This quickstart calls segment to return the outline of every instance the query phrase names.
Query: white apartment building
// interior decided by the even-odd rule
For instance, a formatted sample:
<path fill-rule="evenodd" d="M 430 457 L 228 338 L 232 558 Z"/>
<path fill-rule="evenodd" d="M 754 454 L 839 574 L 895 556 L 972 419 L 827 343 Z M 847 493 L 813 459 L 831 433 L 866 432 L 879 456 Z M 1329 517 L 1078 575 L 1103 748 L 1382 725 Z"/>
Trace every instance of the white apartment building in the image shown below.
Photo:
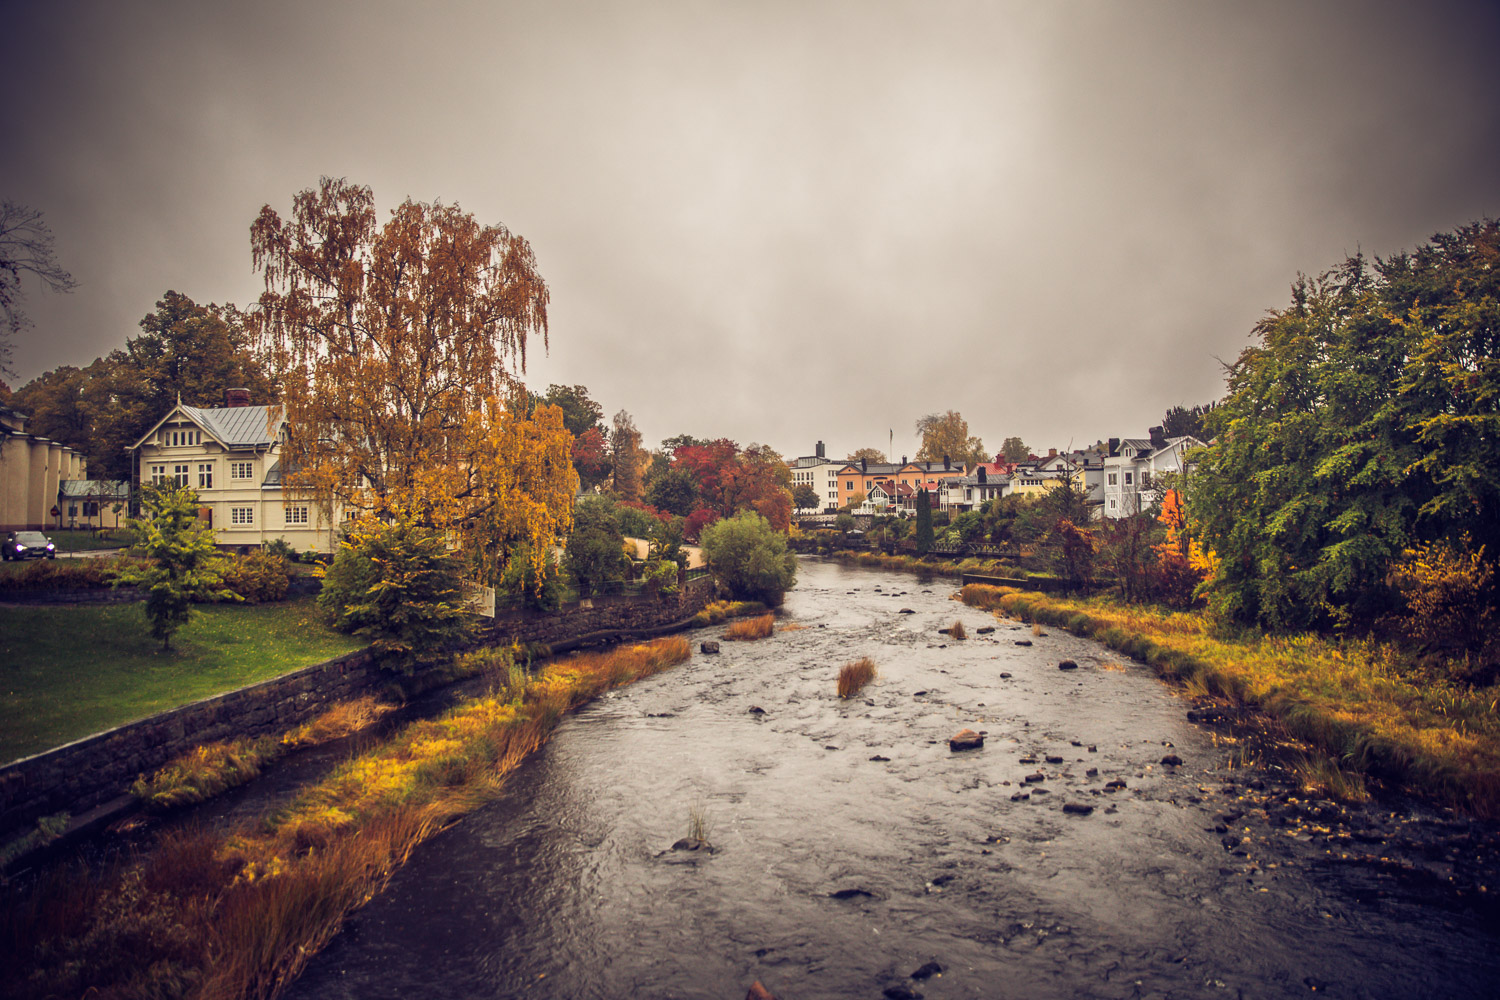
<path fill-rule="evenodd" d="M 838 471 L 847 463 L 829 461 L 825 455 L 824 443 L 820 440 L 816 445 L 815 455 L 800 457 L 788 463 L 792 478 L 792 488 L 802 483 L 811 486 L 821 501 L 819 511 L 836 510 L 840 505 L 838 483 Z"/>
<path fill-rule="evenodd" d="M 335 532 L 312 501 L 298 497 L 283 488 L 279 449 L 284 440 L 284 424 L 276 407 L 248 405 L 248 392 L 229 389 L 225 408 L 201 408 L 178 404 L 129 449 L 136 455 L 138 481 L 143 484 L 173 483 L 197 490 L 200 517 L 214 529 L 216 544 L 229 547 L 256 547 L 281 538 L 297 550 L 334 551 Z"/>
<path fill-rule="evenodd" d="M 1148 510 L 1160 497 L 1155 484 L 1160 474 L 1167 472 L 1181 473 L 1185 467 L 1184 456 L 1191 449 L 1204 447 L 1205 443 L 1194 437 L 1185 436 L 1168 439 L 1162 436 L 1159 428 L 1152 428 L 1152 438 L 1111 440 L 1109 452 L 1103 459 L 1103 493 L 1102 516 L 1111 519 L 1126 517 Z"/>

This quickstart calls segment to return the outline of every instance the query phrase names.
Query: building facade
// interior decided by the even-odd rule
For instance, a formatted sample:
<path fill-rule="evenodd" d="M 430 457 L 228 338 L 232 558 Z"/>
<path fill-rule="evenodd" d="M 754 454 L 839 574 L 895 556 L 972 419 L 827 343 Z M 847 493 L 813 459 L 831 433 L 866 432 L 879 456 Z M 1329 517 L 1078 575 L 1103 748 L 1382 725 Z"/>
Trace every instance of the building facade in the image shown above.
<path fill-rule="evenodd" d="M 198 493 L 199 515 L 213 530 L 217 545 L 249 549 L 280 538 L 299 551 L 332 552 L 336 546 L 335 527 L 324 518 L 315 503 L 284 488 L 279 453 L 286 430 L 278 407 L 248 404 L 238 390 L 228 390 L 225 408 L 198 408 L 179 403 L 131 448 L 135 455 L 137 479 L 142 484 L 190 486 Z"/>
<path fill-rule="evenodd" d="M 45 530 L 59 525 L 63 510 L 58 504 L 63 481 L 87 479 L 86 464 L 82 455 L 56 441 L 30 434 L 26 432 L 27 415 L 0 404 L 0 531 L 27 530 Z"/>

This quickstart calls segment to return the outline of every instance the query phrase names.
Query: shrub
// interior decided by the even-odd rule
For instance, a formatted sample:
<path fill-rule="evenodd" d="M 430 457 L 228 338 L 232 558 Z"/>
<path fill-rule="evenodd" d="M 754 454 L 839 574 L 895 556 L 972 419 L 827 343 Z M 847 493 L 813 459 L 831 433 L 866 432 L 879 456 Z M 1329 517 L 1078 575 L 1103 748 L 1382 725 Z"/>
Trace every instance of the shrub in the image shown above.
<path fill-rule="evenodd" d="M 867 657 L 845 664 L 840 670 L 837 684 L 839 697 L 846 699 L 855 695 L 874 679 L 877 673 L 876 666 L 872 659 Z"/>
<path fill-rule="evenodd" d="M 951 638 L 958 640 L 963 640 L 967 638 L 967 633 L 962 620 L 955 620 L 949 631 Z"/>
<path fill-rule="evenodd" d="M 525 607 L 540 611 L 555 611 L 562 602 L 563 588 L 560 568 L 553 553 L 549 550 L 543 555 L 541 572 L 538 573 L 531 545 L 523 542 L 513 546 L 499 583 L 499 590 L 503 593 L 519 598 Z"/>
<path fill-rule="evenodd" d="M 193 602 L 213 600 L 225 594 L 221 574 L 225 564 L 214 546 L 212 530 L 198 518 L 197 493 L 187 488 L 146 487 L 143 493 L 144 517 L 129 522 L 139 538 L 137 548 L 150 562 L 121 570 L 116 577 L 116 584 L 140 584 L 147 595 L 143 609 L 153 636 L 162 641 L 163 650 L 169 649 L 171 636 L 191 619 Z"/>
<path fill-rule="evenodd" d="M 703 558 L 716 579 L 735 599 L 760 601 L 772 607 L 777 606 L 796 580 L 796 557 L 787 550 L 785 537 L 774 529 L 764 517 L 752 511 L 742 511 L 731 518 L 717 522 L 702 531 Z"/>
<path fill-rule="evenodd" d="M 770 613 L 758 617 L 743 619 L 733 622 L 725 632 L 724 639 L 732 641 L 749 641 L 768 637 L 772 634 L 774 626 L 774 617 Z"/>
<path fill-rule="evenodd" d="M 25 565 L 13 572 L 0 574 L 0 591 L 25 591 L 63 589 L 106 589 L 113 586 L 120 573 L 127 570 L 138 570 L 146 565 L 146 561 L 121 554 L 105 558 L 54 560 L 36 560 Z"/>
<path fill-rule="evenodd" d="M 1448 542 L 1431 543 L 1405 550 L 1388 575 L 1388 582 L 1402 596 L 1406 612 L 1397 618 L 1401 630 L 1419 645 L 1438 648 L 1446 647 L 1477 651 L 1492 634 L 1495 623 L 1492 588 L 1493 567 L 1484 562 L 1484 545 L 1473 551 L 1466 536 L 1458 546 Z"/>
<path fill-rule="evenodd" d="M 137 779 L 130 792 L 150 808 L 167 809 L 203 801 L 258 776 L 263 767 L 276 759 L 283 751 L 280 741 L 272 736 L 258 739 L 243 739 L 200 746 L 174 759 L 149 776 Z"/>
<path fill-rule="evenodd" d="M 444 533 L 403 520 L 392 523 L 366 522 L 352 527 L 327 573 L 318 601 L 335 628 L 367 638 L 386 667 L 410 674 L 444 659 L 444 647 L 467 636 L 472 622 L 463 602 L 463 583 L 458 559 L 449 551 Z"/>
<path fill-rule="evenodd" d="M 580 502 L 575 511 L 573 530 L 567 541 L 564 562 L 575 581 L 580 596 L 588 598 L 606 584 L 623 578 L 630 565 L 623 552 L 623 541 L 614 506 L 606 498 L 593 497 Z"/>
<path fill-rule="evenodd" d="M 285 555 L 269 551 L 269 547 L 249 554 L 231 557 L 222 575 L 225 586 L 245 601 L 254 604 L 280 600 L 285 597 L 290 584 L 290 568 Z"/>
<path fill-rule="evenodd" d="M 298 554 L 293 546 L 284 539 L 278 538 L 267 542 L 262 545 L 261 551 L 268 554 L 280 556 L 290 562 L 298 561 Z"/>

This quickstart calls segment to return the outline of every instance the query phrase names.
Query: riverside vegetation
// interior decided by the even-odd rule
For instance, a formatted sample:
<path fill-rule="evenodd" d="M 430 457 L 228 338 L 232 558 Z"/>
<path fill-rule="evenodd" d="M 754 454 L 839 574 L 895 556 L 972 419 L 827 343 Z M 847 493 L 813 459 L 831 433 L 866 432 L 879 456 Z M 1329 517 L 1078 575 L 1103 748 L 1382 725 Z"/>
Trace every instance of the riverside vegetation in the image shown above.
<path fill-rule="evenodd" d="M 962 589 L 964 603 L 1028 621 L 1064 627 L 1151 665 L 1160 675 L 1195 692 L 1251 707 L 1279 721 L 1292 736 L 1325 755 L 1341 771 L 1380 778 L 1487 818 L 1500 817 L 1500 719 L 1493 690 L 1474 689 L 1423 666 L 1399 647 L 1367 638 L 1336 640 L 1310 634 L 1276 635 L 1218 625 L 1203 612 L 1123 605 L 1109 597 L 1067 598 L 973 584 Z"/>
<path fill-rule="evenodd" d="M 489 690 L 438 718 L 414 723 L 380 746 L 357 756 L 260 822 L 236 831 L 186 830 L 167 835 L 152 851 L 98 874 L 56 870 L 26 888 L 8 887 L 0 912 L 0 996 L 190 997 L 227 998 L 274 995 L 337 931 L 345 917 L 378 893 L 418 843 L 492 797 L 506 774 L 546 740 L 564 714 L 613 687 L 631 683 L 689 659 L 688 643 L 678 637 L 554 662 L 530 677 L 516 666 L 508 650 L 482 650 L 465 658 L 493 678 Z"/>

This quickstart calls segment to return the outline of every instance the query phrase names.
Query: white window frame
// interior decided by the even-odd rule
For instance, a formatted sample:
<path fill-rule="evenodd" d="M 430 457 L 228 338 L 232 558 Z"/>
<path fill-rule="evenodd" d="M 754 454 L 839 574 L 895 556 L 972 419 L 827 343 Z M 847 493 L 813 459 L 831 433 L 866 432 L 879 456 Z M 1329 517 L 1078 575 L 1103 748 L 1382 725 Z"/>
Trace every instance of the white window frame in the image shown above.
<path fill-rule="evenodd" d="M 198 489 L 213 489 L 213 476 L 214 466 L 212 462 L 198 463 Z"/>
<path fill-rule="evenodd" d="M 250 461 L 230 461 L 230 480 L 248 481 L 254 479 L 254 463 Z M 239 474 L 243 471 L 243 475 Z"/>
<path fill-rule="evenodd" d="M 159 486 L 166 485 L 170 480 L 167 471 L 167 465 L 163 464 L 152 464 L 150 467 L 151 472 L 150 477 L 150 483 L 155 486 Z"/>
<path fill-rule="evenodd" d="M 235 526 L 254 526 L 254 506 L 232 506 L 229 511 L 230 517 L 230 525 Z"/>
<path fill-rule="evenodd" d="M 173 464 L 173 470 L 172 481 L 180 488 L 184 488 L 188 486 L 191 472 L 191 468 L 189 464 L 184 463 L 182 464 Z"/>
<path fill-rule="evenodd" d="M 289 527 L 309 525 L 309 505 L 290 505 L 284 507 L 285 526 Z"/>

